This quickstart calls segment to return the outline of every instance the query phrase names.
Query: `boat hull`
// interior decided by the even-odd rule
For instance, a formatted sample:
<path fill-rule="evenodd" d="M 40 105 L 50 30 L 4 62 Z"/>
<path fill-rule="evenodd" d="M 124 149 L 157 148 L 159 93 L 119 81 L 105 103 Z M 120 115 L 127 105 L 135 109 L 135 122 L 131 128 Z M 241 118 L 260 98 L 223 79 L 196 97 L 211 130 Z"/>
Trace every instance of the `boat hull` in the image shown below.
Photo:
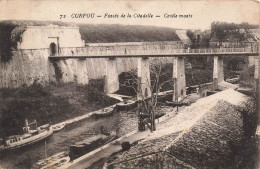
<path fill-rule="evenodd" d="M 56 132 L 62 130 L 65 126 L 65 124 L 61 124 L 61 125 L 54 126 L 53 128 L 53 132 Z"/>
<path fill-rule="evenodd" d="M 49 137 L 53 134 L 53 132 L 52 125 L 49 130 L 43 131 L 42 133 L 32 136 L 31 137 L 21 141 L 15 143 L 10 145 L 5 146 L 2 150 L 11 150 L 16 149 L 30 145 L 45 139 Z"/>

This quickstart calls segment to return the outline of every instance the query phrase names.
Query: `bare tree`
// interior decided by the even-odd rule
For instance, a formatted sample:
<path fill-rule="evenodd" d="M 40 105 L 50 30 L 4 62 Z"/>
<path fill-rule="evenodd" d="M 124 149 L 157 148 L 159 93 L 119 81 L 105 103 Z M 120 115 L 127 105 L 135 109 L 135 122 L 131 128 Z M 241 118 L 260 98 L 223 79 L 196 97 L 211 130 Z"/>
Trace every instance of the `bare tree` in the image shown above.
<path fill-rule="evenodd" d="M 155 111 L 158 103 L 158 99 L 159 93 L 162 89 L 164 85 L 169 84 L 173 87 L 173 82 L 172 77 L 169 73 L 169 72 L 162 70 L 165 69 L 165 59 L 156 58 L 152 58 L 151 60 L 150 58 L 150 64 L 149 68 L 150 72 L 150 77 L 145 79 L 141 80 L 141 77 L 138 77 L 137 72 L 139 70 L 135 69 L 131 70 L 125 77 L 125 78 L 124 82 L 119 85 L 123 86 L 128 87 L 133 89 L 136 93 L 138 102 L 139 102 L 138 107 L 140 117 L 139 126 L 140 127 L 147 125 L 152 132 L 156 130 L 155 121 Z M 145 85 L 150 89 L 143 91 L 141 90 L 145 90 L 140 86 Z M 149 95 L 148 91 L 151 91 L 152 95 Z M 145 118 L 143 117 L 148 117 L 149 118 Z M 138 128 L 141 130 L 143 129 Z"/>

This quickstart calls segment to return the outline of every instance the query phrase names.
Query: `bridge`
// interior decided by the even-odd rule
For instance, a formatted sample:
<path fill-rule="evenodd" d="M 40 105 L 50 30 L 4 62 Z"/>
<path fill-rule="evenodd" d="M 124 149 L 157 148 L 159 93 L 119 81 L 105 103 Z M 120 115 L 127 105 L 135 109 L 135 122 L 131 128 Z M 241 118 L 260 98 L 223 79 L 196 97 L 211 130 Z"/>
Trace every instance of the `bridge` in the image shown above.
<path fill-rule="evenodd" d="M 227 56 L 231 55 L 242 56 L 258 56 L 259 54 L 258 49 L 244 48 L 213 48 L 191 49 L 177 49 L 171 45 L 165 45 L 161 46 L 157 45 L 141 46 L 142 45 L 136 46 L 125 45 L 125 46 L 95 46 L 84 47 L 72 48 L 60 48 L 59 53 L 48 57 L 52 59 L 57 58 L 61 59 L 62 58 L 116 58 L 139 57 L 179 57 L 184 56 L 182 57 L 201 56 Z M 75 51 L 77 52 L 70 52 Z"/>
<path fill-rule="evenodd" d="M 172 57 L 173 69 L 173 74 L 172 76 L 174 84 L 174 92 L 173 101 L 177 101 L 182 98 L 186 97 L 186 91 L 185 68 L 184 57 L 193 57 L 200 56 L 205 57 L 210 56 L 214 57 L 213 78 L 212 90 L 217 90 L 220 82 L 224 81 L 224 75 L 223 56 L 251 56 L 255 57 L 255 79 L 258 79 L 259 57 L 257 57 L 259 53 L 258 49 L 248 48 L 217 48 L 195 49 L 179 49 L 172 45 L 125 45 L 123 46 L 117 45 L 113 46 L 93 46 L 70 48 L 61 48 L 57 49 L 58 53 L 52 53 L 49 57 L 50 60 L 57 61 L 65 59 L 70 59 L 74 58 L 77 59 L 100 58 L 107 58 L 106 63 L 106 68 L 105 89 L 107 93 L 113 93 L 119 89 L 119 81 L 117 72 L 116 59 L 119 58 L 137 58 L 138 62 L 137 66 L 139 83 L 139 90 L 137 94 L 138 99 L 141 99 L 141 97 L 151 97 L 149 58 Z M 258 83 L 258 80 L 255 81 Z"/>

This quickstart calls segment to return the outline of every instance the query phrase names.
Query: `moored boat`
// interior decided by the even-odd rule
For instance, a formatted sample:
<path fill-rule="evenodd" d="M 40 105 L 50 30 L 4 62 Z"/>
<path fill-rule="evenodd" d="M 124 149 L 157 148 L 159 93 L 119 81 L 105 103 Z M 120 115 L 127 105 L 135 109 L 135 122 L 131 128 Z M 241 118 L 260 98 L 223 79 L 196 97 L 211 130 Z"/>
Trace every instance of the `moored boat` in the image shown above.
<path fill-rule="evenodd" d="M 73 145 L 70 146 L 70 151 L 69 153 L 70 161 L 72 161 L 79 157 L 92 151 L 103 145 L 104 145 L 116 139 L 117 137 L 116 133 L 115 132 L 111 132 L 111 133 L 98 134 L 88 138 L 82 141 L 78 142 Z"/>
<path fill-rule="evenodd" d="M 105 145 L 114 140 L 118 138 L 115 132 L 111 132 L 107 133 L 99 134 L 94 134 L 86 139 L 76 143 L 72 145 L 70 145 L 70 150 L 67 154 L 67 152 L 61 152 L 50 157 L 46 159 L 43 159 L 34 164 L 32 168 L 33 169 L 39 168 L 44 169 L 63 168 L 65 167 L 61 167 L 84 155 L 96 149 L 101 146 Z"/>
<path fill-rule="evenodd" d="M 45 169 L 50 169 L 57 168 L 68 163 L 69 163 L 70 159 L 67 153 L 63 152 L 59 152 L 61 153 L 58 153 L 52 156 L 47 158 L 48 159 L 42 159 L 37 162 L 38 163 L 33 164 L 32 169 L 40 169 L 38 168 Z"/>
<path fill-rule="evenodd" d="M 53 127 L 53 131 L 56 132 L 61 130 L 65 127 L 65 123 L 61 123 L 61 124 L 54 125 Z"/>
<path fill-rule="evenodd" d="M 124 100 L 123 102 L 117 103 L 116 107 L 117 107 L 118 110 L 130 110 L 136 107 L 137 105 L 137 104 L 136 100 Z"/>
<path fill-rule="evenodd" d="M 14 149 L 26 146 L 27 145 L 29 145 L 44 139 L 52 135 L 53 133 L 53 129 L 52 125 L 48 124 L 44 124 L 46 125 L 39 126 L 36 130 L 31 130 L 28 126 L 24 127 L 25 134 L 19 135 L 13 135 L 8 137 L 0 143 L 0 150 L 5 150 Z"/>
<path fill-rule="evenodd" d="M 110 107 L 108 107 L 98 111 L 97 110 L 94 114 L 93 112 L 93 116 L 98 118 L 99 117 L 104 117 L 110 115 L 114 112 L 114 107 L 112 106 Z"/>

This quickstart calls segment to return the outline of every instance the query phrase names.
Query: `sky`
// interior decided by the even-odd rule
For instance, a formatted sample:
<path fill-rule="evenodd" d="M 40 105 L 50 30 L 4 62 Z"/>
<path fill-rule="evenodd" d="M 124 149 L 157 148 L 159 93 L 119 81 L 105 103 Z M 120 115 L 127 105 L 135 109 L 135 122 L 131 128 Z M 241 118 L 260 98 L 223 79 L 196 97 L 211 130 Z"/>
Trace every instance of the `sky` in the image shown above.
<path fill-rule="evenodd" d="M 8 20 L 12 19 L 19 20 L 45 20 L 82 23 L 93 24 L 109 24 L 142 25 L 149 25 L 167 27 L 182 29 L 209 29 L 210 25 L 213 21 L 230 22 L 238 23 L 245 22 L 252 24 L 259 24 L 260 17 L 259 8 L 260 7 L 259 2 L 252 0 L 243 0 L 239 1 L 231 0 L 208 0 L 198 1 L 200 0 L 192 1 L 188 0 L 184 1 L 179 0 L 163 1 L 124 1 L 120 0 L 102 1 L 87 1 L 65 0 L 58 0 L 54 1 L 48 0 L 0 0 L 0 20 Z M 77 14 L 94 14 L 94 18 L 72 18 Z M 153 15 L 153 18 L 134 18 L 137 14 L 144 15 Z M 106 12 L 109 16 L 118 14 L 119 18 L 104 18 Z M 176 18 L 166 18 L 165 16 L 175 14 Z M 187 18 L 180 18 L 179 15 L 187 15 Z M 131 14 L 131 18 L 127 18 L 127 14 Z M 120 18 L 123 13 L 125 18 Z M 60 19 L 61 14 L 63 18 Z"/>

